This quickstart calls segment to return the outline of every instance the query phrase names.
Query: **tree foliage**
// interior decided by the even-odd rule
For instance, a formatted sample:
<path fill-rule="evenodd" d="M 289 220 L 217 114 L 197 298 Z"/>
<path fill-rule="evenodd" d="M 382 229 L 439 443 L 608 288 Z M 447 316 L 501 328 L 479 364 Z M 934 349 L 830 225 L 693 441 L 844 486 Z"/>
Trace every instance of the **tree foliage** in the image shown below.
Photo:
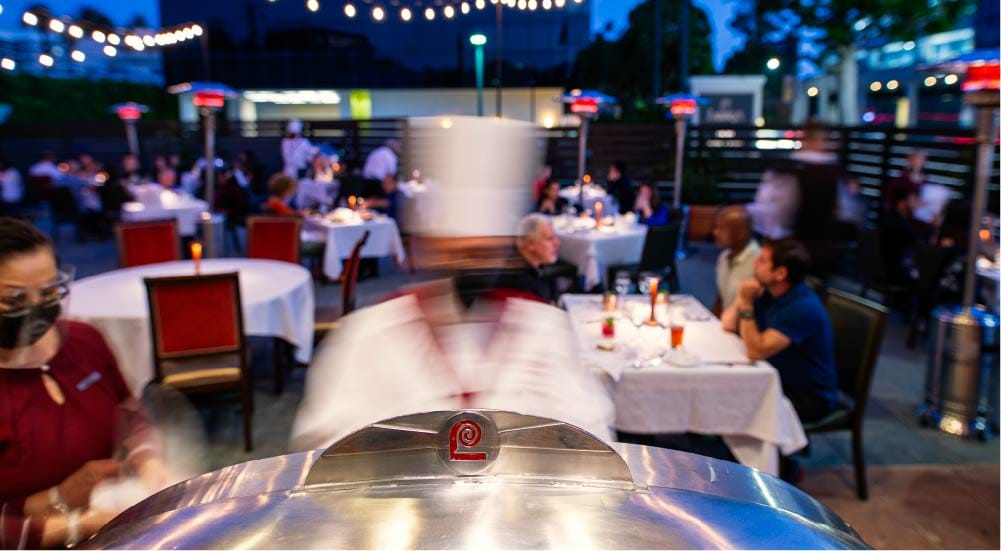
<path fill-rule="evenodd" d="M 645 0 L 630 12 L 628 28 L 618 40 L 610 41 L 599 35 L 593 43 L 579 53 L 574 66 L 572 81 L 575 86 L 600 90 L 618 98 L 625 119 L 663 118 L 662 109 L 652 102 L 654 54 L 653 0 Z M 680 53 L 680 22 L 681 0 L 662 0 L 661 82 L 666 92 L 680 90 L 681 85 L 678 64 Z M 691 75 L 713 74 L 711 36 L 711 27 L 706 13 L 693 4 L 689 19 L 689 71 Z"/>
<path fill-rule="evenodd" d="M 84 79 L 67 79 L 45 78 L 22 74 L 0 73 L 0 103 L 10 103 L 13 108 L 9 122 L 85 122 L 114 119 L 115 115 L 108 111 L 112 105 L 127 101 L 134 101 L 150 106 L 150 112 L 144 115 L 144 119 L 176 119 L 178 115 L 177 99 L 156 86 L 116 81 L 103 81 Z"/>
<path fill-rule="evenodd" d="M 764 32 L 778 31 L 787 34 L 817 32 L 816 43 L 822 47 L 815 61 L 832 58 L 839 62 L 838 56 L 849 48 L 868 43 L 892 40 L 914 40 L 922 36 L 952 29 L 964 13 L 970 13 L 975 7 L 975 0 L 756 0 L 755 19 L 764 23 Z"/>
<path fill-rule="evenodd" d="M 109 28 L 114 28 L 115 26 L 112 20 L 106 14 L 93 7 L 85 6 L 80 9 L 79 16 L 82 20 L 90 23 L 98 27 Z"/>

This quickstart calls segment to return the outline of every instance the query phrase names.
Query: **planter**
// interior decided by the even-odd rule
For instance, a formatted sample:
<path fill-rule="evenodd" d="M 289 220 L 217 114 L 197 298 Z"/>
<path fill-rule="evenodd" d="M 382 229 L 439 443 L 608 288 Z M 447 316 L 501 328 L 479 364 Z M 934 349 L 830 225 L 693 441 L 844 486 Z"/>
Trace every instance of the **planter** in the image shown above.
<path fill-rule="evenodd" d="M 722 207 L 718 205 L 689 205 L 688 239 L 690 242 L 699 241 L 707 241 L 712 238 L 716 215 Z"/>

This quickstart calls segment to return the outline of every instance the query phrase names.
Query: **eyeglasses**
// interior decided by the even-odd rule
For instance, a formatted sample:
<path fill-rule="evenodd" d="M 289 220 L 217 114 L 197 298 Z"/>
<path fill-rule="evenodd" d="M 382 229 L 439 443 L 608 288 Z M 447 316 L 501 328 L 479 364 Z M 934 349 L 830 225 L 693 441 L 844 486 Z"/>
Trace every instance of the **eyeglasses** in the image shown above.
<path fill-rule="evenodd" d="M 0 312 L 9 313 L 20 311 L 34 305 L 51 303 L 63 300 L 69 293 L 69 285 L 73 278 L 73 271 L 59 271 L 56 278 L 53 282 L 37 288 L 8 287 L 0 291 Z"/>

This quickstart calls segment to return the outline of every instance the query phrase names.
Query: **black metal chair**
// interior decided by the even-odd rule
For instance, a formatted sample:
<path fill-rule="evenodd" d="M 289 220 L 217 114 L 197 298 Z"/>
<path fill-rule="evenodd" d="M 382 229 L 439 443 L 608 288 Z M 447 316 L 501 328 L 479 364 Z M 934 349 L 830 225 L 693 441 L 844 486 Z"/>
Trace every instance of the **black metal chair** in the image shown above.
<path fill-rule="evenodd" d="M 858 247 L 860 270 L 862 281 L 861 298 L 867 298 L 868 290 L 874 290 L 882 295 L 887 302 L 896 297 L 910 298 L 916 292 L 917 286 L 912 283 L 899 283 L 892 280 L 883 249 L 880 233 L 876 230 L 862 229 L 858 235 Z"/>
<path fill-rule="evenodd" d="M 949 248 L 942 247 L 925 243 L 920 243 L 915 246 L 914 257 L 918 275 L 916 286 L 916 301 L 915 310 L 910 322 L 906 344 L 909 349 L 913 349 L 917 344 L 919 338 L 926 334 L 932 309 L 940 302 L 941 294 L 939 284 L 948 263 L 953 253 Z"/>
<path fill-rule="evenodd" d="M 676 256 L 679 244 L 680 230 L 680 223 L 671 223 L 664 226 L 655 226 L 648 228 L 641 257 L 639 264 L 609 266 L 606 281 L 612 282 L 617 271 L 628 271 L 635 283 L 639 272 L 646 271 L 653 272 L 663 276 L 671 293 L 679 292 L 680 284 L 676 262 Z"/>
<path fill-rule="evenodd" d="M 883 339 L 887 311 L 885 307 L 868 300 L 834 289 L 828 289 L 826 306 L 833 330 L 835 359 L 839 382 L 839 404 L 833 412 L 819 421 L 804 424 L 805 431 L 809 434 L 847 430 L 851 432 L 853 458 L 858 498 L 868 500 L 862 433 L 865 412 L 875 367 Z"/>

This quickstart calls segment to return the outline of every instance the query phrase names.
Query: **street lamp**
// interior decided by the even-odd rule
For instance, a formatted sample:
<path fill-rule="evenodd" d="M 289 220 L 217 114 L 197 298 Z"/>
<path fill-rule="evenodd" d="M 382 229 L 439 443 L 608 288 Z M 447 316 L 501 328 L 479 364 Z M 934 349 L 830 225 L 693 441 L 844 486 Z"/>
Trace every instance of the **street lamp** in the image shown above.
<path fill-rule="evenodd" d="M 142 114 L 148 112 L 148 106 L 132 102 L 115 104 L 111 109 L 125 125 L 126 136 L 130 154 L 139 156 L 139 145 L 136 125 Z"/>
<path fill-rule="evenodd" d="M 475 64 L 477 95 L 477 116 L 483 116 L 484 104 L 484 47 L 488 40 L 485 35 L 478 33 L 470 36 L 469 40 L 475 49 Z"/>
<path fill-rule="evenodd" d="M 205 185 L 206 195 L 205 199 L 209 206 L 209 210 L 213 209 L 214 198 L 215 140 L 216 112 L 224 107 L 226 98 L 231 98 L 237 95 L 235 90 L 223 84 L 210 82 L 190 82 L 168 87 L 169 92 L 174 94 L 193 93 L 192 103 L 204 117 L 204 125 L 205 147 L 204 152 L 206 164 L 206 180 Z"/>
<path fill-rule="evenodd" d="M 575 89 L 559 98 L 561 102 L 570 105 L 571 112 L 580 116 L 582 122 L 579 134 L 578 161 L 578 173 L 577 182 L 579 186 L 579 197 L 580 209 L 584 211 L 584 177 L 586 165 L 586 152 L 590 119 L 597 117 L 602 106 L 616 102 L 616 99 L 596 91 Z"/>

